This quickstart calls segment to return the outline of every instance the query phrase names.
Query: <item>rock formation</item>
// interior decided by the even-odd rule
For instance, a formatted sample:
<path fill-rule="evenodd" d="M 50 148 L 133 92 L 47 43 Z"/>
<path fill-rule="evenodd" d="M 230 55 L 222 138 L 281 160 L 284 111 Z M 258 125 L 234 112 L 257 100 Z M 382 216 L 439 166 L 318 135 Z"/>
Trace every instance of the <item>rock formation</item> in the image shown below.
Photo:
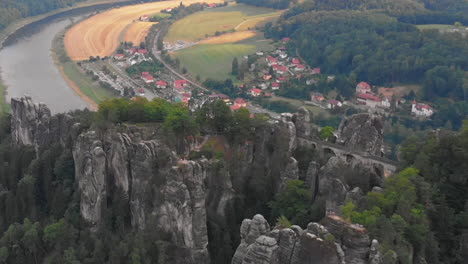
<path fill-rule="evenodd" d="M 372 155 L 381 156 L 383 144 L 383 122 L 381 118 L 375 115 L 367 114 L 358 114 L 345 118 L 341 123 L 338 130 L 338 141 L 348 149 L 355 151 L 364 153 L 368 155 Z"/>
<path fill-rule="evenodd" d="M 256 263 L 281 264 L 285 263 L 292 264 L 313 264 L 372 263 L 374 264 L 381 263 L 377 240 L 370 241 L 367 230 L 359 226 L 347 223 L 339 217 L 335 215 L 330 215 L 325 218 L 322 224 L 314 223 L 310 223 L 305 231 L 296 226 L 295 227 L 269 230 L 266 220 L 260 215 L 255 215 L 253 219 L 245 219 L 242 224 L 241 229 L 241 242 L 232 260 L 231 264 L 251 264 Z"/>
<path fill-rule="evenodd" d="M 103 213 L 107 208 L 107 201 L 117 192 L 127 197 L 131 224 L 136 229 L 154 228 L 168 236 L 171 244 L 183 253 L 177 255 L 174 263 L 210 263 L 228 263 L 232 257 L 232 263 L 342 263 L 349 260 L 353 263 L 363 263 L 364 255 L 379 256 L 377 249 L 369 249 L 371 243 L 366 235 L 352 228 L 336 233 L 324 226 L 318 226 L 313 231 L 294 226 L 289 229 L 271 230 L 266 220 L 260 215 L 255 215 L 252 220 L 241 220 L 253 215 L 283 189 L 288 180 L 295 179 L 304 180 L 316 197 L 322 197 L 326 202 L 327 211 L 339 213 L 339 208 L 346 199 L 358 200 L 361 194 L 381 184 L 383 171 L 358 160 L 326 155 L 317 148 L 313 157 L 306 160 L 295 152 L 299 146 L 312 149 L 309 112 L 303 108 L 298 114 L 283 114 L 281 120 L 273 121 L 257 130 L 253 139 L 230 147 L 235 156 L 227 161 L 208 160 L 203 158 L 195 160 L 180 159 L 170 146 L 159 137 L 153 127 L 115 126 L 103 131 L 86 129 L 75 120 L 72 114 L 63 114 L 52 116 L 45 105 L 33 103 L 30 97 L 12 100 L 12 133 L 14 141 L 20 144 L 35 146 L 37 153 L 55 143 L 71 148 L 75 164 L 75 175 L 80 195 L 80 209 L 82 217 L 96 230 L 103 222 Z M 359 149 L 370 154 L 380 150 L 381 132 L 378 121 L 369 115 L 348 118 L 339 128 L 346 147 Z M 354 133 L 353 128 L 368 134 L 362 136 Z M 337 238 L 339 246 L 331 241 L 331 234 Z M 363 141 L 369 138 L 377 147 Z"/>

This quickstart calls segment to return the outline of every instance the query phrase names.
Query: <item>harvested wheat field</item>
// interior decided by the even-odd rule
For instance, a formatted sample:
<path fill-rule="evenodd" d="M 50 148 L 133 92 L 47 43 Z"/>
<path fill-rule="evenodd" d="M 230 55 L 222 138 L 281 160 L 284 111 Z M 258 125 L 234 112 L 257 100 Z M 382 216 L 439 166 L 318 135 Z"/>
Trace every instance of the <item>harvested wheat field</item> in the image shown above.
<path fill-rule="evenodd" d="M 127 42 L 131 42 L 135 44 L 135 45 L 139 45 L 140 43 L 145 41 L 145 37 L 146 37 L 152 25 L 157 24 L 157 22 L 153 23 L 154 22 L 136 22 L 132 24 L 125 30 L 125 32 L 123 40 Z"/>
<path fill-rule="evenodd" d="M 224 34 L 216 37 L 212 37 L 199 42 L 201 44 L 216 44 L 233 43 L 241 41 L 247 39 L 251 38 L 257 35 L 258 34 L 254 31 L 243 31 L 239 32 L 236 32 Z"/>
<path fill-rule="evenodd" d="M 64 41 L 66 50 L 69 57 L 73 60 L 77 61 L 89 59 L 90 56 L 100 56 L 102 57 L 111 55 L 119 46 L 119 38 L 125 28 L 143 15 L 148 15 L 157 13 L 164 9 L 178 6 L 182 1 L 186 6 L 200 1 L 194 0 L 168 0 L 170 1 L 155 2 L 123 7 L 110 10 L 96 15 L 79 23 L 66 32 Z M 221 0 L 206 0 L 207 3 L 216 3 L 221 2 Z"/>

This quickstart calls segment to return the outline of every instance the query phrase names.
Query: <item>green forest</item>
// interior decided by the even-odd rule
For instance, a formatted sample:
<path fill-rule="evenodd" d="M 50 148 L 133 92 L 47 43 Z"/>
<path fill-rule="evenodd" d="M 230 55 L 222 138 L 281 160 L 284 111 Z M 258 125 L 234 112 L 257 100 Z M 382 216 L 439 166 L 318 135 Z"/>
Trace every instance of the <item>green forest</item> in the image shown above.
<path fill-rule="evenodd" d="M 72 6 L 74 3 L 86 1 L 84 0 L 43 0 L 39 1 L 35 0 L 0 0 L 0 30 L 4 29 L 7 26 L 13 22 L 25 17 L 34 16 L 49 12 L 60 8 Z"/>

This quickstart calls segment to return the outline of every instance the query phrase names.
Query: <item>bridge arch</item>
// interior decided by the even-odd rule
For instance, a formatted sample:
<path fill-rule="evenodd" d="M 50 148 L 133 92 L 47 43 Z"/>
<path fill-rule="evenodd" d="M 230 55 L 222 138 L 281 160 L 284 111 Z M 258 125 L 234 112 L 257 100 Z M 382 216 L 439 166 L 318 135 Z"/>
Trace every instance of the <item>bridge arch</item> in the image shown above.
<path fill-rule="evenodd" d="M 328 147 L 323 147 L 323 149 L 322 149 L 325 156 L 335 156 L 336 158 L 337 154 L 336 153 L 332 148 Z"/>
<path fill-rule="evenodd" d="M 355 161 L 357 157 L 350 153 L 346 153 L 345 156 L 346 162 L 350 163 L 354 161 L 354 159 Z"/>

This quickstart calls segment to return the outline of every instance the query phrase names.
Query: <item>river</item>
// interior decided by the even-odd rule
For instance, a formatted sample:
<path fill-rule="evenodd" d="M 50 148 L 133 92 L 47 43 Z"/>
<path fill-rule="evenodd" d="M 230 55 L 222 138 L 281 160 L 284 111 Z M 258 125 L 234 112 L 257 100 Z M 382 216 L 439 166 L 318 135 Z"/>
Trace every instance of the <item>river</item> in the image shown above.
<path fill-rule="evenodd" d="M 62 77 L 51 56 L 51 45 L 55 35 L 61 31 L 72 22 L 69 19 L 53 22 L 30 36 L 20 39 L 15 43 L 0 50 L 0 76 L 7 88 L 7 98 L 8 102 L 13 97 L 19 97 L 24 95 L 28 95 L 32 97 L 34 101 L 47 104 L 53 113 L 58 113 L 87 107 L 87 103 L 69 87 Z"/>

